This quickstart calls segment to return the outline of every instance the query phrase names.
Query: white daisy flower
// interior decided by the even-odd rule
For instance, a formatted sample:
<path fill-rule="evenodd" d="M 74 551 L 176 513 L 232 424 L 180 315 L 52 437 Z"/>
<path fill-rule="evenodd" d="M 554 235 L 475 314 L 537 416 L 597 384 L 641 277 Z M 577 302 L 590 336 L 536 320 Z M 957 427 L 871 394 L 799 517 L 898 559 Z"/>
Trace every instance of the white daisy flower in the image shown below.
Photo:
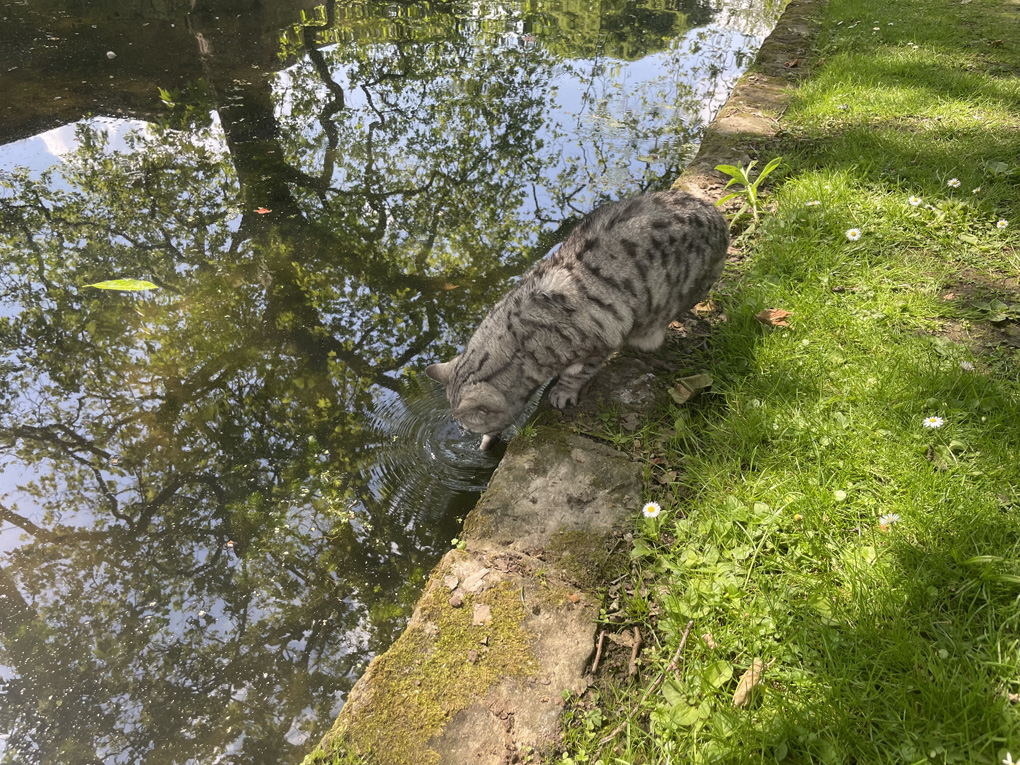
<path fill-rule="evenodd" d="M 942 427 L 944 423 L 943 417 L 935 416 L 931 416 L 923 419 L 922 426 L 928 429 L 936 429 Z"/>
<path fill-rule="evenodd" d="M 648 502 L 642 509 L 642 514 L 647 518 L 656 518 L 661 512 L 661 506 L 656 502 Z"/>
<path fill-rule="evenodd" d="M 947 183 L 948 187 L 957 188 L 961 186 L 961 182 L 956 178 L 951 178 Z"/>
<path fill-rule="evenodd" d="M 852 241 L 856 241 L 860 239 L 862 234 L 861 230 L 856 228 L 852 228 L 846 231 L 846 236 L 848 240 Z"/>
<path fill-rule="evenodd" d="M 1005 229 L 1009 224 L 1007 223 L 1009 222 L 1004 219 L 1000 219 L 997 223 L 997 228 L 1001 229 Z"/>
<path fill-rule="evenodd" d="M 908 201 L 910 205 L 916 207 L 920 205 L 922 201 L 920 197 L 914 195 L 909 197 Z"/>

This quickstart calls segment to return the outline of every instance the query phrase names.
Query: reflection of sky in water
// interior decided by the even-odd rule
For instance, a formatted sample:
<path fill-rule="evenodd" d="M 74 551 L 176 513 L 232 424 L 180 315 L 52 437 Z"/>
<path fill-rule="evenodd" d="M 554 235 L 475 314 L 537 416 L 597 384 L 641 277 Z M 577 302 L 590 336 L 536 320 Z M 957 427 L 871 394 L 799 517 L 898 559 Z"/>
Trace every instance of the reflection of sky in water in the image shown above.
<path fill-rule="evenodd" d="M 78 123 L 71 123 L 32 137 L 0 146 L 0 171 L 23 167 L 36 176 L 62 162 L 62 155 L 77 148 L 79 144 L 76 134 Z M 128 152 L 132 150 L 126 138 L 133 133 L 147 131 L 148 122 L 102 117 L 86 121 L 106 136 L 109 142 L 108 149 L 112 152 Z M 226 153 L 226 147 L 216 114 L 212 113 L 212 129 L 206 131 L 205 145 L 219 153 Z M 58 188 L 68 188 L 57 175 L 55 179 Z"/>
<path fill-rule="evenodd" d="M 546 125 L 563 127 L 581 137 L 600 138 L 621 148 L 635 140 L 632 126 L 619 120 L 622 116 L 641 115 L 645 125 L 674 123 L 678 120 L 691 127 L 708 123 L 727 97 L 740 62 L 736 60 L 740 53 L 751 55 L 767 30 L 748 28 L 745 15 L 730 13 L 733 25 L 715 23 L 689 30 L 674 42 L 672 51 L 661 51 L 632 62 L 603 59 L 596 63 L 582 60 L 571 63 L 570 71 L 555 73 L 552 82 L 558 96 L 545 116 Z M 61 162 L 61 155 L 78 147 L 75 124 L 70 124 L 0 147 L 0 170 L 24 167 L 36 176 Z M 674 136 L 660 132 L 632 151 L 621 151 L 618 161 L 627 161 L 613 175 L 641 177 L 643 166 L 654 163 L 658 141 L 668 145 Z M 89 120 L 92 126 L 107 135 L 109 151 L 130 152 L 126 136 L 136 131 L 145 132 L 147 122 L 104 117 Z M 211 113 L 212 125 L 205 132 L 204 142 L 210 149 L 226 153 L 226 144 L 216 113 Z M 679 91 L 686 86 L 702 96 L 695 110 L 676 114 Z M 364 109 L 367 102 L 359 89 L 349 92 L 346 102 L 351 109 Z M 580 159 L 580 140 L 573 146 L 564 146 L 564 159 Z M 290 71 L 284 70 L 276 74 L 283 92 L 289 88 Z M 592 105 L 603 103 L 609 116 L 594 113 Z M 658 105 L 659 119 L 648 120 L 648 109 Z M 286 95 L 278 111 L 289 112 Z M 722 58 L 718 51 L 729 51 Z M 339 80 L 343 73 L 333 73 Z M 712 76 L 721 70 L 722 77 Z"/>

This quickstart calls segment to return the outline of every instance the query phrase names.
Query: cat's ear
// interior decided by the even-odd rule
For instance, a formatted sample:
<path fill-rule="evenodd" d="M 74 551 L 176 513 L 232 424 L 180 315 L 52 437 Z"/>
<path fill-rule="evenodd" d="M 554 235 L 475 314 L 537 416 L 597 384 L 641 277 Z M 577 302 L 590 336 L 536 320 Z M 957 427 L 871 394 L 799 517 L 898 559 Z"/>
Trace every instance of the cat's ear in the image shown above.
<path fill-rule="evenodd" d="M 456 363 L 459 359 L 459 356 L 448 362 L 430 365 L 425 370 L 426 375 L 430 378 L 446 386 L 449 384 Z"/>

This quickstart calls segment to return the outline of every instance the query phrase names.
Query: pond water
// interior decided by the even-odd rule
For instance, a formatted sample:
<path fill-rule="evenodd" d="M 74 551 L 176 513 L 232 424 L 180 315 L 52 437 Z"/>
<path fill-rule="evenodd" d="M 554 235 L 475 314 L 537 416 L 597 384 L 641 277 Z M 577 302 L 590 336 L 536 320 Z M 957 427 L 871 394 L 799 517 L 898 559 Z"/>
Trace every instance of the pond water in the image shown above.
<path fill-rule="evenodd" d="M 31 763 L 297 763 L 329 727 L 365 663 L 399 635 L 426 575 L 453 539 L 498 461 L 449 421 L 446 401 L 421 370 L 455 354 L 490 305 L 600 200 L 668 187 L 774 21 L 778 5 L 760 0 L 535 0 L 525 3 L 160 0 L 0 2 L 0 516 L 0 760 Z M 114 278 L 145 279 L 157 286 L 145 292 L 108 291 L 86 286 Z"/>

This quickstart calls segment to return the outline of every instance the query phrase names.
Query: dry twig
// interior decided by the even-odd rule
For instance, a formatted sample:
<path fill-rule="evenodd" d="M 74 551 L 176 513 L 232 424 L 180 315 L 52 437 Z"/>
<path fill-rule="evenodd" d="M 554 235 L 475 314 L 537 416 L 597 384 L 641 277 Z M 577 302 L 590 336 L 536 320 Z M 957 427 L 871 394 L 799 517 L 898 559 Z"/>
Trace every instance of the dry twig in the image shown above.
<path fill-rule="evenodd" d="M 679 645 L 669 664 L 656 678 L 652 684 L 646 691 L 627 717 L 615 730 L 599 742 L 599 749 L 594 759 L 598 760 L 603 748 L 621 732 L 640 707 L 662 682 L 666 676 L 676 668 L 694 622 L 690 620 L 687 625 Z"/>
<path fill-rule="evenodd" d="M 592 676 L 596 673 L 601 656 L 604 641 L 606 633 L 605 630 L 602 630 L 599 637 L 596 654 L 592 665 L 591 672 Z"/>
<path fill-rule="evenodd" d="M 637 658 L 642 642 L 640 633 L 636 625 L 633 630 L 634 634 L 631 657 L 628 666 L 628 678 L 633 678 L 638 673 Z"/>

